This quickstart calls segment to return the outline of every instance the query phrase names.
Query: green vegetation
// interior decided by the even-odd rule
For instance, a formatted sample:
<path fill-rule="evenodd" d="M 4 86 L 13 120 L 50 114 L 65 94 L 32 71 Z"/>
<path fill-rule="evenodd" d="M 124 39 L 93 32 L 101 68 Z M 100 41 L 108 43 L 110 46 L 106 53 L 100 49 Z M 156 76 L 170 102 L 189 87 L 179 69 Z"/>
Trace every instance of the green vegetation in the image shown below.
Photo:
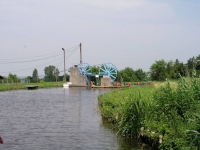
<path fill-rule="evenodd" d="M 199 78 L 200 74 L 200 55 L 196 57 L 189 58 L 186 64 L 185 64 L 177 59 L 175 61 L 169 60 L 171 61 L 159 60 L 155 61 L 150 67 L 150 71 L 146 72 L 141 69 L 133 70 L 132 68 L 128 67 L 125 68 L 125 69 L 118 71 L 118 76 L 116 80 L 116 81 L 121 82 L 137 82 L 156 81 L 165 81 L 166 79 L 171 80 L 176 80 L 180 78 L 180 74 L 183 77 L 191 77 L 192 75 L 193 70 L 196 70 L 196 74 Z"/>
<path fill-rule="evenodd" d="M 26 89 L 26 87 L 24 86 L 31 85 L 36 85 L 40 87 L 38 88 L 43 88 L 58 87 L 63 87 L 63 82 L 41 82 L 39 83 L 32 83 L 28 84 L 22 83 L 12 83 L 6 84 L 8 83 L 4 84 L 0 84 L 0 91 L 16 90 L 21 89 Z"/>
<path fill-rule="evenodd" d="M 60 72 L 59 69 L 52 65 L 48 65 L 50 66 L 44 68 L 45 78 L 44 76 L 44 81 L 47 82 L 63 81 L 63 76 L 59 76 Z M 69 81 L 69 75 L 66 74 L 66 81 Z"/>
<path fill-rule="evenodd" d="M 32 78 L 33 83 L 34 82 L 38 82 L 38 73 L 37 69 L 34 69 L 33 71 Z"/>
<path fill-rule="evenodd" d="M 101 106 L 101 112 L 103 117 L 113 124 L 113 127 L 117 129 L 119 134 L 126 136 L 133 136 L 161 149 L 173 149 L 177 150 L 182 149 L 186 149 L 191 150 L 200 148 L 200 78 L 181 78 L 176 82 L 166 82 L 165 85 L 156 83 L 155 86 L 150 86 L 136 87 L 124 89 L 118 89 L 110 92 L 103 95 L 99 96 L 99 102 Z"/>

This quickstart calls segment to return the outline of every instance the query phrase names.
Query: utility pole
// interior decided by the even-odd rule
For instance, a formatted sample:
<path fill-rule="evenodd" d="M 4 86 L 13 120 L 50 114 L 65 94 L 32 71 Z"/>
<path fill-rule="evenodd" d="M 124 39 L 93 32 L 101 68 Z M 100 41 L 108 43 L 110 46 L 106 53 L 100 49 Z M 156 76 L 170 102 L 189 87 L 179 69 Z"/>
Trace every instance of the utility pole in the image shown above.
<path fill-rule="evenodd" d="M 64 53 L 64 77 L 63 81 L 66 82 L 66 70 L 65 67 L 66 69 L 65 64 L 65 49 L 63 47 L 62 49 Z"/>
<path fill-rule="evenodd" d="M 81 48 L 82 44 L 80 42 L 80 65 L 82 62 L 82 48 L 81 50 L 82 46 Z"/>

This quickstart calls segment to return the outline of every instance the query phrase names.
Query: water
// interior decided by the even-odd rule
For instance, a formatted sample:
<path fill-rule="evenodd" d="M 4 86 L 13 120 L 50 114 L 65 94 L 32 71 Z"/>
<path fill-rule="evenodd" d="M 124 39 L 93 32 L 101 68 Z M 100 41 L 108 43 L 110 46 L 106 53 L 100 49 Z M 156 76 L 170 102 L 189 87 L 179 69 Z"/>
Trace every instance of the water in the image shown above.
<path fill-rule="evenodd" d="M 118 137 L 114 131 L 108 128 L 103 124 L 100 113 L 98 109 L 98 101 L 97 96 L 110 90 L 108 89 L 99 89 L 75 88 L 62 89 L 64 88 L 57 88 L 33 90 L 23 90 L 4 92 L 0 92 L 0 135 L 4 139 L 4 144 L 0 145 L 0 150 L 91 150 L 115 150 L 130 149 L 133 145 L 129 142 Z"/>

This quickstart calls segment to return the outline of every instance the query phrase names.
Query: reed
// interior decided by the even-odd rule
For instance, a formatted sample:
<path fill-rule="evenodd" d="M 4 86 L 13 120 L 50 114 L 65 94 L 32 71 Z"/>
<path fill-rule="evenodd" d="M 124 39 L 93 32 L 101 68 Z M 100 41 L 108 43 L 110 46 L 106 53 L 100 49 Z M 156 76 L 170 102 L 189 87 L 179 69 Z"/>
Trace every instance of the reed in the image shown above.
<path fill-rule="evenodd" d="M 122 120 L 125 120 L 124 121 L 128 119 L 129 109 L 134 110 L 134 106 L 135 107 L 139 109 L 141 108 L 139 106 L 141 103 L 144 104 L 146 108 L 146 105 L 143 103 L 149 103 L 149 96 L 153 94 L 152 93 L 155 88 L 151 86 L 145 86 L 141 87 L 134 87 L 121 89 L 117 89 L 105 94 L 98 96 L 101 107 L 100 106 L 102 117 L 105 118 L 115 125 L 113 126 L 119 129 L 120 127 L 120 132 L 124 133 L 125 134 L 132 133 L 132 131 L 128 131 L 125 126 L 126 126 L 123 122 Z M 132 104 L 132 102 L 135 102 L 135 105 Z M 141 102 L 140 103 L 141 100 L 145 100 Z M 129 129 L 133 130 L 130 128 L 129 128 Z"/>
<path fill-rule="evenodd" d="M 199 149 L 200 139 L 200 78 L 181 78 L 177 81 L 169 82 L 162 83 L 159 87 L 155 85 L 156 86 L 144 86 L 112 91 L 112 92 L 99 96 L 99 100 L 102 107 L 101 108 L 102 116 L 109 119 L 114 125 L 114 127 L 118 129 L 118 133 L 125 136 L 147 137 L 152 143 L 152 141 L 157 144 L 159 149 Z"/>

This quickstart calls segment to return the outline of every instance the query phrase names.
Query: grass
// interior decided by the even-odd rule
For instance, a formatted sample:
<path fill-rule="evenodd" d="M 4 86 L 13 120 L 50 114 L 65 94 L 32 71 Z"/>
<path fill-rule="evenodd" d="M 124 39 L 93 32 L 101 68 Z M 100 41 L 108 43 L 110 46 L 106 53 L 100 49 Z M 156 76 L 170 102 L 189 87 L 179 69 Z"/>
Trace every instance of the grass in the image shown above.
<path fill-rule="evenodd" d="M 29 84 L 21 83 L 12 83 L 6 84 L 8 83 L 0 84 L 0 91 L 4 91 L 15 90 L 22 89 L 26 89 L 26 87 L 24 86 L 31 85 L 36 85 L 40 87 L 38 88 L 42 88 L 57 87 L 63 87 L 63 82 L 44 82 L 40 83 L 27 83 Z"/>
<path fill-rule="evenodd" d="M 99 102 L 101 106 L 101 110 L 102 116 L 108 120 L 118 131 L 118 133 L 124 136 L 133 136 L 139 139 L 143 139 L 160 149 L 192 149 L 199 149 L 200 147 L 200 88 L 200 79 L 196 78 L 181 78 L 177 81 L 169 81 L 161 83 L 155 83 L 154 86 L 145 86 L 123 89 L 118 89 L 109 93 L 99 96 Z"/>

